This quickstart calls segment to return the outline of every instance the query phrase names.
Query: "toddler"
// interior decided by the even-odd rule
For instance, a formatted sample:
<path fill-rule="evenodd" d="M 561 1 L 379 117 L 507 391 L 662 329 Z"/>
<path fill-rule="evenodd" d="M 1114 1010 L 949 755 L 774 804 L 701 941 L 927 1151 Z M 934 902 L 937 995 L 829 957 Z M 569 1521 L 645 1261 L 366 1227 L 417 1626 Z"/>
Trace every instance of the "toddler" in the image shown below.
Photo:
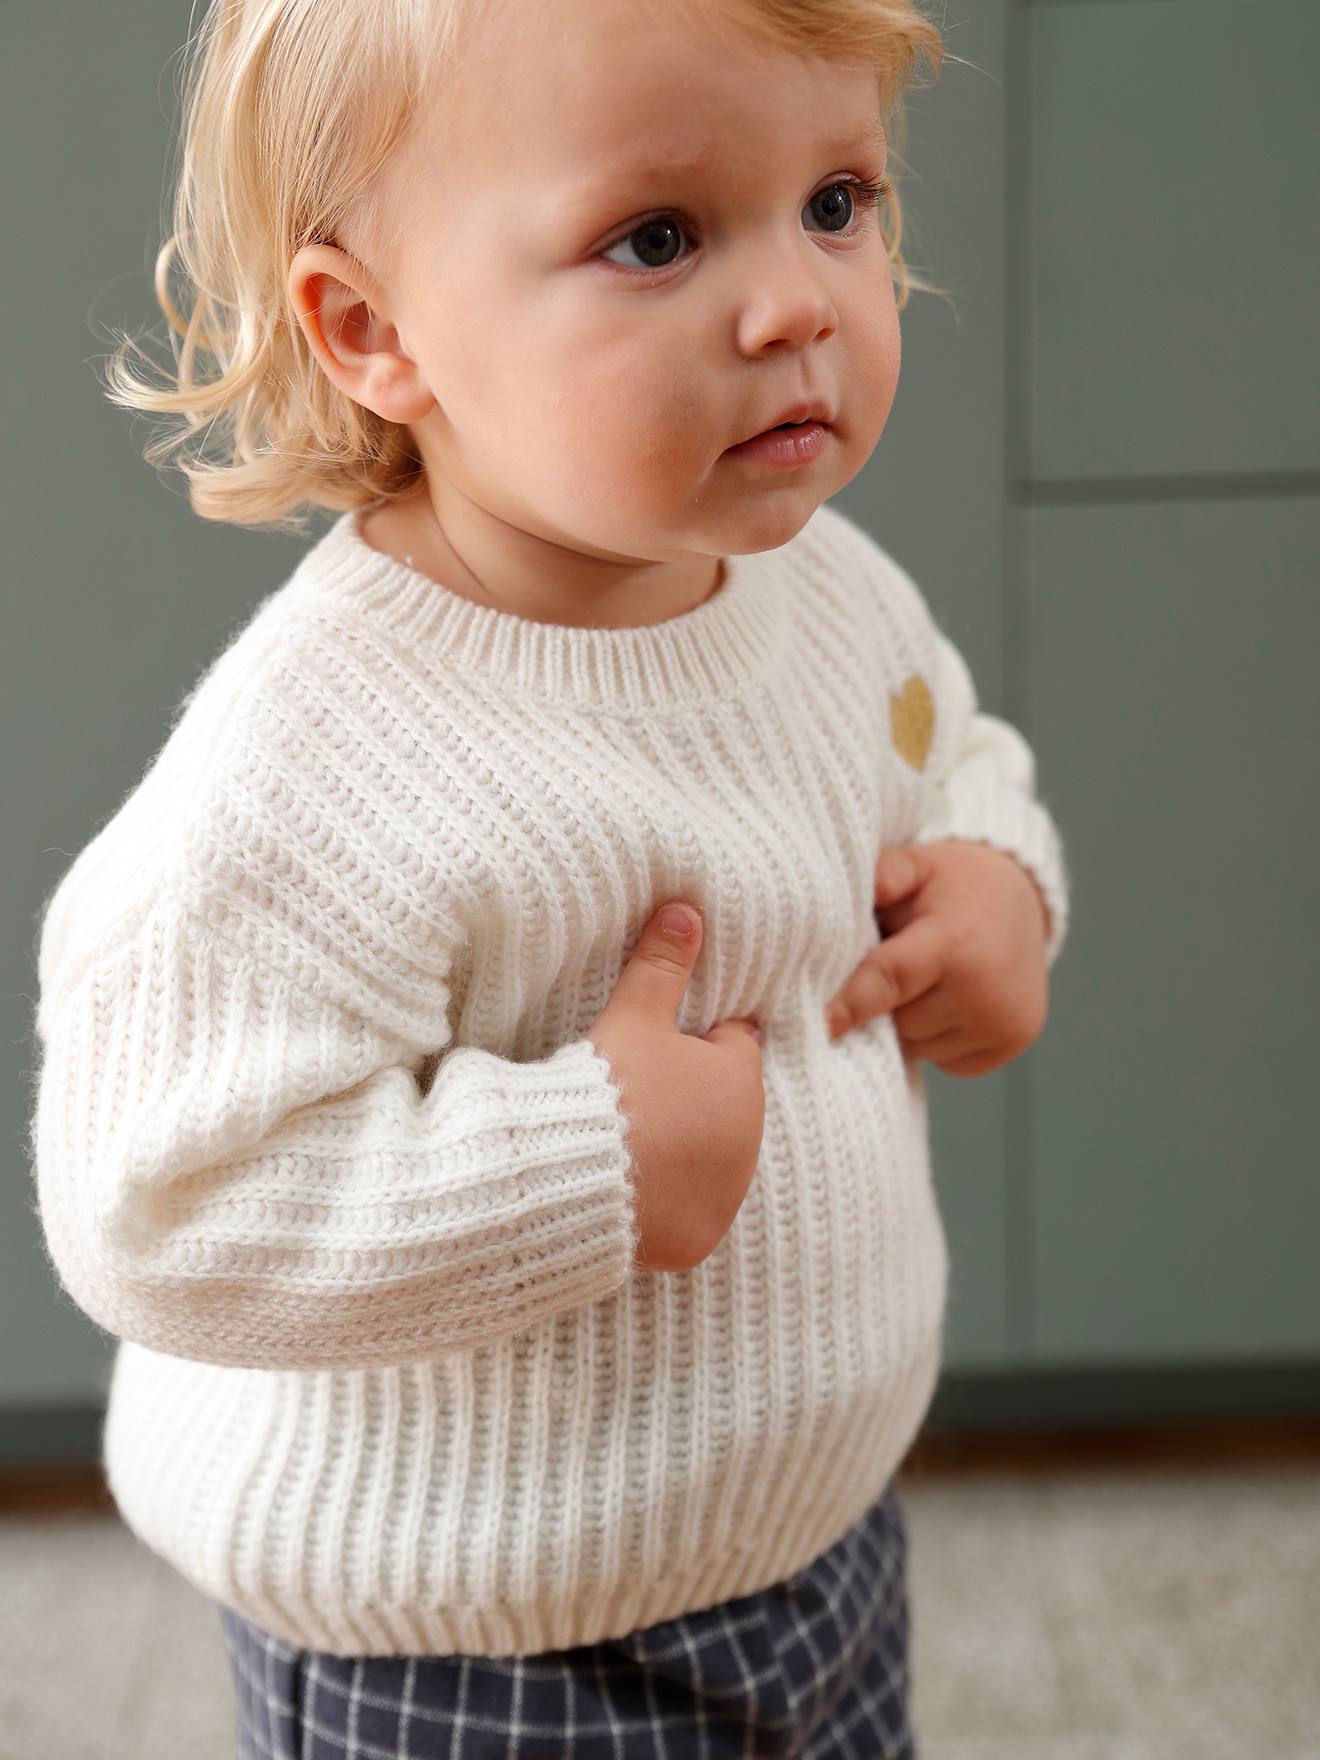
<path fill-rule="evenodd" d="M 147 774 L 67 869 L 43 912 L 39 950 L 41 1072 L 31 1135 L 40 1217 L 54 1272 L 75 1304 L 119 1340 L 104 1435 L 104 1469 L 124 1522 L 219 1608 L 244 1756 L 301 1757 L 912 1756 L 905 1531 L 892 1480 L 929 1407 L 939 1368 L 949 1261 L 930 1168 L 922 1061 L 971 1077 L 1018 1057 L 1041 1033 L 1069 904 L 1062 848 L 1020 733 L 980 710 L 968 670 L 904 569 L 828 500 L 865 466 L 892 406 L 906 293 L 891 141 L 921 57 L 939 69 L 940 33 L 908 0 L 216 0 L 197 35 L 175 220 L 156 288 L 182 340 L 171 392 L 111 371 L 118 403 L 182 415 L 191 503 L 201 517 L 281 532 L 314 507 L 336 516 L 191 690 Z M 198 292 L 185 320 L 166 287 L 176 250 Z"/>

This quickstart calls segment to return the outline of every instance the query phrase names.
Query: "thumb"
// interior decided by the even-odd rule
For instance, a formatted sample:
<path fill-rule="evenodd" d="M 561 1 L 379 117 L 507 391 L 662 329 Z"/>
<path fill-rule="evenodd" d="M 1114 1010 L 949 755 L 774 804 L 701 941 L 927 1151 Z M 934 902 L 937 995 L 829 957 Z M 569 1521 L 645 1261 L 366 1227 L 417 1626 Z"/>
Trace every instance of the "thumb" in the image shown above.
<path fill-rule="evenodd" d="M 701 945 L 704 924 L 696 907 L 673 899 L 657 909 L 645 927 L 612 992 L 610 1006 L 618 1004 L 665 1017 L 673 1025 Z"/>
<path fill-rule="evenodd" d="M 928 877 L 929 861 L 921 845 L 908 844 L 881 849 L 874 870 L 874 907 L 882 908 L 910 896 Z"/>

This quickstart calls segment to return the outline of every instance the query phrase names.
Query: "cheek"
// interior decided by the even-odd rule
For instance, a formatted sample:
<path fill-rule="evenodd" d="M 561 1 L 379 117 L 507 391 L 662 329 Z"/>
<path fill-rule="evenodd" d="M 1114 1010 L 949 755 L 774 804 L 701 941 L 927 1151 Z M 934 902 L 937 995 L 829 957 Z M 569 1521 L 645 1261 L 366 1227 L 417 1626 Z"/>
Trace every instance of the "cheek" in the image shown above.
<path fill-rule="evenodd" d="M 626 486 L 635 497 L 661 499 L 665 488 L 704 472 L 723 446 L 718 419 L 701 384 L 690 343 L 668 340 L 656 329 L 639 330 L 635 325 L 612 333 L 607 323 L 596 321 L 559 338 L 544 335 L 535 359 L 524 360 L 524 384 L 534 406 L 538 443 L 563 486 L 594 494 L 601 483 Z"/>
<path fill-rule="evenodd" d="M 682 365 L 676 360 L 643 391 L 648 418 L 639 424 L 635 419 L 630 432 L 630 450 L 624 463 L 637 482 L 652 482 L 658 489 L 669 483 L 689 484 L 709 471 L 711 461 L 723 448 L 719 415 L 712 407 L 710 397 L 695 382 L 684 380 Z M 654 363 L 648 363 L 648 375 L 653 373 Z"/>
<path fill-rule="evenodd" d="M 901 333 L 898 313 L 891 289 L 853 314 L 853 332 L 857 345 L 849 350 L 849 389 L 845 394 L 845 407 L 850 409 L 856 423 L 863 424 L 872 445 L 883 430 L 896 394 L 901 362 Z"/>

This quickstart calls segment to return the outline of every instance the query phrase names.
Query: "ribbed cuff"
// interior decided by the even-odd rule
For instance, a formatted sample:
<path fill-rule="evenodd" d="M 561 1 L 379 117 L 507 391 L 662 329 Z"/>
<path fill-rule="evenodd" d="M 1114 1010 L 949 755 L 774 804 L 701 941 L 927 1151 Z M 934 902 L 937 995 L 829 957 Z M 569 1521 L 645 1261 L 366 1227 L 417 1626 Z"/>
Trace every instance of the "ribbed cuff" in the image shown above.
<path fill-rule="evenodd" d="M 454 1133 L 451 1149 L 505 1179 L 513 1171 L 519 1200 L 500 1220 L 496 1236 L 516 1243 L 517 1293 L 497 1291 L 493 1280 L 485 1295 L 494 1306 L 501 1296 L 527 1326 L 564 1310 L 612 1294 L 630 1273 L 639 1241 L 628 1134 L 630 1121 L 620 1102 L 621 1088 L 608 1061 L 586 1035 L 533 1062 L 515 1062 L 467 1045 L 450 1050 L 429 1099 L 440 1096 L 451 1121 L 441 1134 Z M 473 1120 L 469 1131 L 454 1123 L 455 1117 Z"/>
<path fill-rule="evenodd" d="M 1052 967 L 1067 937 L 1069 913 L 1069 879 L 1060 835 L 1050 814 L 1037 798 L 1009 785 L 987 789 L 982 779 L 954 777 L 935 797 L 931 813 L 911 841 L 922 844 L 952 838 L 985 843 L 1014 857 L 1029 871 L 1040 887 L 1048 908 L 1050 920 L 1046 952 L 1047 967 Z"/>

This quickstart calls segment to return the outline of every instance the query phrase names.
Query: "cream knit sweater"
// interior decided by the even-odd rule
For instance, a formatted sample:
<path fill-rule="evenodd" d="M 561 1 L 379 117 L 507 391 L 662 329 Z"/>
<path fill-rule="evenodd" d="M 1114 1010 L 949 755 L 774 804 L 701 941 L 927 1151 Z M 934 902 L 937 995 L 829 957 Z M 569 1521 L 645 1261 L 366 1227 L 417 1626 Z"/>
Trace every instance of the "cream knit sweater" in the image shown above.
<path fill-rule="evenodd" d="M 889 1482 L 926 1414 L 938 1373 L 949 1261 L 930 1166 L 922 1066 L 905 1059 L 888 1015 L 830 1042 L 823 1007 L 878 938 L 871 877 L 881 847 L 958 835 L 1011 852 L 1038 878 L 1052 913 L 1051 962 L 1065 938 L 1068 888 L 1059 834 L 1036 793 L 1032 751 L 1011 725 L 979 712 L 970 675 L 907 574 L 857 525 L 826 502 L 782 549 L 730 558 L 724 584 L 696 609 L 653 626 L 610 631 L 536 623 L 465 599 L 367 545 L 354 511 L 339 516 L 194 685 L 143 780 L 71 864 L 47 904 L 39 946 L 39 1081 L 31 1135 L 40 1219 L 56 1275 L 79 1308 L 119 1339 L 103 1443 L 108 1481 L 127 1526 L 191 1582 L 297 1645 L 347 1654 L 535 1652 L 605 1639 L 781 1581 L 833 1544 Z M 765 1126 L 757 1172 L 729 1234 L 689 1273 L 636 1271 L 627 1120 L 610 1066 L 586 1037 L 657 903 L 672 895 L 700 905 L 706 933 L 676 1024 L 702 1034 L 721 1018 L 756 1014 L 764 1031 Z"/>

